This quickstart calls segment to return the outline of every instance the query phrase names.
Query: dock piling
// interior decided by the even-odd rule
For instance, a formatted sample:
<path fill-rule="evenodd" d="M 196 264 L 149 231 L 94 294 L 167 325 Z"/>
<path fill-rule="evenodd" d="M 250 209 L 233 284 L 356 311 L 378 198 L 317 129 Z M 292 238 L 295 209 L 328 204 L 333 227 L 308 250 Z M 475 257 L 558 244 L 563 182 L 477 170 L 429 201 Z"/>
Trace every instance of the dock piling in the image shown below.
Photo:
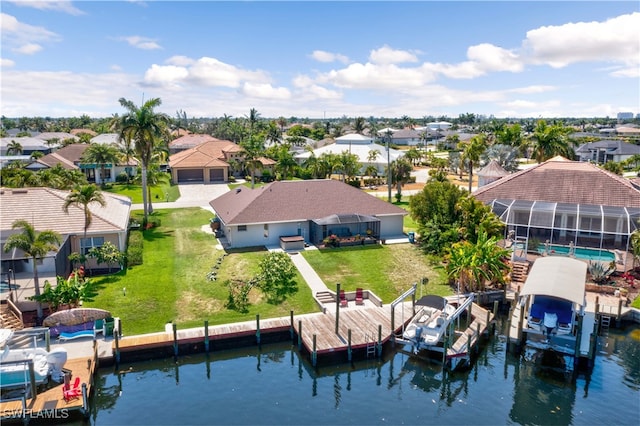
<path fill-rule="evenodd" d="M 377 340 L 378 357 L 381 357 L 382 355 L 382 325 L 379 324 L 378 327 L 378 342 Z"/>
<path fill-rule="evenodd" d="M 210 347 L 209 328 L 209 324 L 208 320 L 204 320 L 204 340 L 205 352 L 209 354 Z"/>
<path fill-rule="evenodd" d="M 32 401 L 35 401 L 37 397 L 37 389 L 36 380 L 35 376 L 34 363 L 32 359 L 31 358 L 28 362 L 29 378 L 30 388 Z"/>
<path fill-rule="evenodd" d="M 257 345 L 259 345 L 261 344 L 260 329 L 260 315 L 258 314 L 256 314 L 256 328 L 257 326 L 256 333 L 256 337 Z"/>
<path fill-rule="evenodd" d="M 313 336 L 313 342 L 312 359 L 312 363 L 313 367 L 316 367 L 317 363 L 317 337 L 315 333 Z"/>
<path fill-rule="evenodd" d="M 48 352 L 50 352 L 50 329 L 47 328 L 45 332 L 45 336 L 46 350 Z M 95 338 L 94 339 L 95 341 Z"/>
<path fill-rule="evenodd" d="M 119 333 L 114 333 L 115 352 L 115 356 L 116 366 L 118 366 L 120 362 L 120 358 L 119 339 Z"/>
<path fill-rule="evenodd" d="M 298 350 L 301 350 L 302 348 L 302 322 L 300 319 L 298 322 Z"/>
<path fill-rule="evenodd" d="M 177 324 L 175 323 L 172 324 L 173 332 L 173 341 L 174 357 L 178 358 L 178 350 L 177 331 Z"/>
<path fill-rule="evenodd" d="M 290 310 L 290 335 L 292 342 L 294 338 L 294 311 L 292 310 Z"/>
<path fill-rule="evenodd" d="M 351 362 L 352 360 L 352 352 L 351 339 L 352 333 L 351 329 L 348 329 L 348 345 L 347 349 L 348 361 Z"/>
<path fill-rule="evenodd" d="M 335 334 L 339 334 L 339 321 L 340 299 L 340 283 L 336 283 L 336 305 L 335 326 Z"/>

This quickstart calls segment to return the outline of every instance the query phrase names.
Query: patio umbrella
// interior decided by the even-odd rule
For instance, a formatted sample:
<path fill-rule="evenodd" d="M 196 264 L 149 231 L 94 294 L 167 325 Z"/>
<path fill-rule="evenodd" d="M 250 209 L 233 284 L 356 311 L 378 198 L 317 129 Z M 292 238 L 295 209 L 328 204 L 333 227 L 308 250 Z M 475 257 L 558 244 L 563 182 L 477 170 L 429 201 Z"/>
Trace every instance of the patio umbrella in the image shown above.
<path fill-rule="evenodd" d="M 63 310 L 53 313 L 43 320 L 43 326 L 50 327 L 61 325 L 70 326 L 81 324 L 111 317 L 111 313 L 105 310 L 96 308 L 70 308 L 72 309 Z"/>

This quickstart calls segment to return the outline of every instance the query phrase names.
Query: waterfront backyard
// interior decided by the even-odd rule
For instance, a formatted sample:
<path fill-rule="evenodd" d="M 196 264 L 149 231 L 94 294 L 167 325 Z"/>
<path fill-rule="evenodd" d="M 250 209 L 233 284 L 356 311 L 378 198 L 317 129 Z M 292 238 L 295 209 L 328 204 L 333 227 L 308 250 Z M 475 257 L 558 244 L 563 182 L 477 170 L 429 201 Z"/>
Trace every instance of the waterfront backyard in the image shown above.
<path fill-rule="evenodd" d="M 288 316 L 291 310 L 298 314 L 315 312 L 319 309 L 309 288 L 298 273 L 295 279 L 298 291 L 280 304 L 269 304 L 258 289 L 250 291 L 248 311 L 244 313 L 226 308 L 228 289 L 223 283 L 228 279 L 249 280 L 258 270 L 259 261 L 268 253 L 264 248 L 229 252 L 225 257 L 223 251 L 216 248 L 217 240 L 202 228 L 208 225 L 211 213 L 200 208 L 157 210 L 149 220 L 160 225 L 143 232 L 143 264 L 130 267 L 116 274 L 91 278 L 97 285 L 98 295 L 84 306 L 103 308 L 121 318 L 124 333 L 128 335 L 161 331 L 167 322 L 176 322 L 180 328 L 200 326 L 207 319 L 211 325 L 251 320 L 258 314 L 263 318 Z M 338 281 L 348 291 L 360 286 L 373 291 L 387 304 L 424 276 L 429 279 L 429 284 L 420 289 L 426 293 L 447 294 L 449 287 L 445 285 L 444 272 L 436 260 L 430 260 L 410 244 L 384 245 L 310 251 L 303 254 L 331 290 Z M 212 281 L 207 276 L 222 257 L 216 272 L 216 280 Z"/>

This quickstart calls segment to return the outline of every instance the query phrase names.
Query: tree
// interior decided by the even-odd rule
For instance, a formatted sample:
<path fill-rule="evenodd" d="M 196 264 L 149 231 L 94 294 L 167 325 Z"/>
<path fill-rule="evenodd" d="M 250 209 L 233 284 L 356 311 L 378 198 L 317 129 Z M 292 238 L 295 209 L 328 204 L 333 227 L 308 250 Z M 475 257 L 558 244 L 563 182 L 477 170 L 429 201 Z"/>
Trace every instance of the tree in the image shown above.
<path fill-rule="evenodd" d="M 128 111 L 116 123 L 120 139 L 133 141 L 134 145 L 134 149 L 141 164 L 141 170 L 142 190 L 144 209 L 144 224 L 148 222 L 147 177 L 147 169 L 151 161 L 156 141 L 161 136 L 166 134 L 166 128 L 171 119 L 165 114 L 161 113 L 157 113 L 153 110 L 162 104 L 160 98 L 154 98 L 147 101 L 140 107 L 138 107 L 130 101 L 120 97 L 119 102 Z"/>
<path fill-rule="evenodd" d="M 631 235 L 630 239 L 631 251 L 633 258 L 633 266 L 635 267 L 640 264 L 640 230 L 635 230 Z"/>
<path fill-rule="evenodd" d="M 459 146 L 462 150 L 461 161 L 467 161 L 469 169 L 469 181 L 468 188 L 470 194 L 472 192 L 473 174 L 474 163 L 479 161 L 481 156 L 487 148 L 488 144 L 486 138 L 482 133 L 474 136 L 467 142 L 460 143 Z"/>
<path fill-rule="evenodd" d="M 363 134 L 364 131 L 366 126 L 366 122 L 364 118 L 365 117 L 356 117 L 354 123 L 354 129 L 355 133 L 359 134 Z"/>
<path fill-rule="evenodd" d="M 66 305 L 70 307 L 77 307 L 81 301 L 91 301 L 95 295 L 95 291 L 91 281 L 86 279 L 82 270 L 74 270 L 67 280 L 57 275 L 57 285 L 53 288 L 47 279 L 42 292 L 39 296 L 34 296 L 30 298 L 40 303 L 48 303 L 53 312 L 57 311 L 60 306 Z"/>
<path fill-rule="evenodd" d="M 62 239 L 59 234 L 51 230 L 45 230 L 38 233 L 31 224 L 24 220 L 15 220 L 12 225 L 12 229 L 22 229 L 21 233 L 10 235 L 5 242 L 4 251 L 8 252 L 14 249 L 19 249 L 23 251 L 27 257 L 32 258 L 33 268 L 33 273 L 35 292 L 35 297 L 41 296 L 40 290 L 37 265 L 39 259 L 43 259 L 50 251 L 57 251 Z M 43 316 L 42 306 L 40 302 L 37 305 L 37 312 L 38 324 L 40 324 Z"/>
<path fill-rule="evenodd" d="M 23 149 L 22 145 L 14 140 L 10 140 L 12 141 L 7 144 L 7 151 L 6 151 L 8 156 L 13 155 L 20 155 L 23 153 Z"/>
<path fill-rule="evenodd" d="M 243 150 L 243 160 L 246 167 L 250 170 L 251 178 L 251 187 L 253 190 L 255 183 L 255 171 L 263 165 L 260 160 L 263 155 L 265 150 L 263 141 L 259 137 L 251 136 L 239 144 Z"/>
<path fill-rule="evenodd" d="M 94 247 L 89 250 L 88 256 L 96 259 L 98 264 L 102 264 L 106 263 L 108 266 L 108 272 L 111 272 L 112 265 L 117 265 L 124 266 L 125 257 L 124 253 L 118 250 L 118 249 L 112 242 L 107 241 L 100 247 Z"/>
<path fill-rule="evenodd" d="M 603 169 L 615 174 L 622 176 L 624 171 L 624 168 L 622 162 L 608 161 L 602 167 Z"/>
<path fill-rule="evenodd" d="M 294 279 L 296 272 L 295 266 L 287 254 L 282 252 L 269 252 L 260 262 L 259 266 L 260 272 L 254 279 L 258 286 L 266 296 L 269 303 L 279 304 L 290 294 L 297 292 L 297 284 Z"/>
<path fill-rule="evenodd" d="M 567 136 L 572 130 L 559 124 L 547 125 L 546 120 L 539 120 L 530 138 L 532 144 L 533 156 L 539 163 L 547 160 L 555 156 L 562 156 L 569 159 L 573 159 L 574 155 L 573 147 L 575 143 Z"/>
<path fill-rule="evenodd" d="M 503 284 L 505 276 L 509 269 L 506 259 L 508 258 L 508 251 L 498 246 L 496 237 L 488 237 L 485 232 L 481 232 L 476 242 L 464 241 L 453 244 L 449 252 L 445 257 L 446 264 L 445 269 L 449 278 L 459 283 L 461 292 L 476 291 L 484 291 L 486 283 L 495 284 Z"/>
<path fill-rule="evenodd" d="M 359 169 L 358 157 L 356 154 L 352 154 L 347 151 L 343 151 L 337 158 L 337 162 L 336 166 L 340 171 L 342 175 L 342 181 L 345 182 L 347 178 L 351 178 L 355 176 Z"/>
<path fill-rule="evenodd" d="M 412 167 L 410 162 L 404 158 L 399 158 L 391 163 L 390 167 L 391 169 L 392 182 L 396 184 L 396 198 L 398 202 L 401 200 L 402 194 L 402 185 L 406 184 L 409 180 L 411 176 Z"/>
<path fill-rule="evenodd" d="M 82 156 L 82 162 L 95 164 L 100 166 L 100 184 L 104 187 L 106 172 L 106 165 L 109 164 L 115 165 L 118 161 L 119 154 L 118 149 L 110 145 L 98 144 L 90 144 L 84 152 Z"/>
<path fill-rule="evenodd" d="M 89 205 L 93 203 L 96 203 L 103 207 L 106 207 L 106 201 L 101 191 L 93 184 L 87 184 L 89 185 L 76 186 L 67 196 L 63 205 L 63 211 L 68 214 L 70 206 L 82 207 L 84 214 L 84 229 L 83 238 L 86 238 L 88 228 L 92 221 L 92 214 Z"/>

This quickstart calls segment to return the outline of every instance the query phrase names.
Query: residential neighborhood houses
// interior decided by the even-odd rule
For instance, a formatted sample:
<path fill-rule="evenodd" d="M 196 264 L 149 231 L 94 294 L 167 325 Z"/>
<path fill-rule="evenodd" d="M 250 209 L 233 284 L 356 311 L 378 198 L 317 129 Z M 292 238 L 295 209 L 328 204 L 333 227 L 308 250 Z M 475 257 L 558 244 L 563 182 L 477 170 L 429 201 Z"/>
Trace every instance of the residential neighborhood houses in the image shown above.
<path fill-rule="evenodd" d="M 165 115 L 158 115 L 161 132 L 145 145 L 136 139 L 140 133 L 118 130 L 101 119 L 84 132 L 46 132 L 32 137 L 27 130 L 9 137 L 8 129 L 2 128 L 1 240 L 3 247 L 9 236 L 21 231 L 12 227 L 19 218 L 29 221 L 36 231 L 52 230 L 63 236 L 60 249 L 41 258 L 40 271 L 65 276 L 77 265 L 71 259 L 74 252 L 84 255 L 110 241 L 124 254 L 132 225 L 134 204 L 129 196 L 114 192 L 133 188 L 144 197 L 142 227 L 155 226 L 153 208 L 169 202 L 169 190 L 175 187 L 178 200 L 185 185 L 221 186 L 223 194 L 211 199 L 204 195 L 196 204 L 214 213 L 211 222 L 216 244 L 223 250 L 262 248 L 277 249 L 316 247 L 322 248 L 420 241 L 422 225 L 412 225 L 410 238 L 406 221 L 414 216 L 406 202 L 431 182 L 449 181 L 461 189 L 472 188 L 472 196 L 489 206 L 505 227 L 502 236 L 620 252 L 618 264 L 627 269 L 632 263 L 633 234 L 640 228 L 640 189 L 636 179 L 640 164 L 639 138 L 628 135 L 636 120 L 624 124 L 625 132 L 599 132 L 617 126 L 549 123 L 544 120 L 425 120 L 421 127 L 410 119 L 347 119 L 327 121 L 264 119 L 254 110 L 247 116 L 232 122 L 227 119 L 191 120 L 184 131 Z M 73 191 L 84 185 L 97 185 L 105 203 L 87 202 L 86 209 L 65 202 Z M 17 250 L 3 252 L 3 271 L 31 272 L 29 257 Z M 87 268 L 107 269 L 94 258 L 85 260 Z M 516 161 L 518 171 L 512 173 L 506 157 Z M 396 196 L 396 204 L 389 199 L 392 191 Z M 161 196 L 151 194 L 161 186 Z"/>

